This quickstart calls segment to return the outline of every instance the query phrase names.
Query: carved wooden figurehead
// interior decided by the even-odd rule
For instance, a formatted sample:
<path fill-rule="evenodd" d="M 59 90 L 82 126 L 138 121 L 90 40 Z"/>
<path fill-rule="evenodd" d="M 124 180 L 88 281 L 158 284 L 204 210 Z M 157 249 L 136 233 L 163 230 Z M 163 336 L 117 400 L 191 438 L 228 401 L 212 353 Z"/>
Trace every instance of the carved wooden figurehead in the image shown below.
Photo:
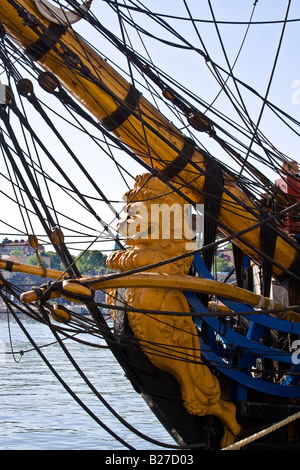
<path fill-rule="evenodd" d="M 166 315 L 156 312 L 189 312 L 189 306 L 183 293 L 174 289 L 152 288 L 128 288 L 126 292 L 126 302 L 130 307 L 152 310 L 155 314 L 146 314 L 127 311 L 129 325 L 149 360 L 158 368 L 172 374 L 180 385 L 183 403 L 188 412 L 195 415 L 213 415 L 219 418 L 224 425 L 224 433 L 221 446 L 231 445 L 241 428 L 236 421 L 234 404 L 221 400 L 220 385 L 218 380 L 202 362 L 197 330 L 191 315 Z M 126 239 L 126 244 L 131 247 L 130 250 L 117 250 L 109 256 L 107 263 L 108 268 L 123 272 L 160 262 L 194 249 L 193 234 L 189 225 L 189 216 L 187 202 L 157 178 L 147 173 L 136 177 L 134 188 L 125 194 L 126 206 L 125 218 L 119 222 L 119 231 Z M 169 275 L 188 276 L 193 259 L 192 255 L 172 262 L 163 264 L 146 271 Z M 114 304 L 115 291 L 108 291 L 107 299 L 108 303 Z"/>

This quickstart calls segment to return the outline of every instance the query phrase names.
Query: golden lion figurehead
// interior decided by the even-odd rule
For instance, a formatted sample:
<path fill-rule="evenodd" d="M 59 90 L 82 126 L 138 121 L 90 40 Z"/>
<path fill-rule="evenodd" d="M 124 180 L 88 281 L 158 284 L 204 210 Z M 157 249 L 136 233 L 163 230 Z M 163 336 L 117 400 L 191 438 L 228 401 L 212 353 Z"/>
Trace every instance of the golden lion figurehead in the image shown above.
<path fill-rule="evenodd" d="M 193 239 L 194 235 L 191 229 L 191 220 L 190 205 L 179 195 L 157 178 L 145 173 L 136 177 L 134 188 L 128 191 L 123 198 L 126 203 L 126 216 L 118 223 L 118 231 L 125 237 L 127 245 L 157 245 L 157 240 L 168 240 L 182 246 L 182 250 L 190 250 L 194 249 Z"/>
<path fill-rule="evenodd" d="M 123 198 L 126 203 L 125 216 L 118 224 L 119 233 L 124 236 L 126 245 L 131 246 L 130 250 L 120 250 L 112 253 L 107 260 L 107 268 L 121 271 L 126 271 L 155 263 L 172 258 L 195 249 L 195 244 L 193 240 L 194 235 L 190 227 L 191 216 L 190 211 L 190 206 L 184 199 L 156 177 L 148 173 L 136 176 L 134 188 L 128 191 Z M 157 268 L 151 269 L 152 272 L 175 274 L 188 274 L 193 258 L 192 256 L 167 263 Z"/>
<path fill-rule="evenodd" d="M 188 315 L 165 315 L 158 312 L 190 312 L 189 306 L 183 293 L 171 288 L 130 287 L 126 289 L 125 296 L 126 305 L 133 307 L 135 311 L 128 311 L 127 316 L 131 330 L 140 343 L 145 354 L 156 367 L 172 374 L 180 385 L 183 403 L 189 413 L 198 415 L 211 414 L 219 417 L 224 424 L 225 430 L 221 445 L 229 445 L 234 437 L 229 430 L 238 435 L 240 428 L 235 419 L 235 406 L 220 399 L 220 386 L 218 380 L 202 362 L 199 346 L 198 333 L 192 317 Z M 119 231 L 126 239 L 126 244 L 132 247 L 128 250 L 119 250 L 112 253 L 107 260 L 107 267 L 119 271 L 126 271 L 147 267 L 147 272 L 176 276 L 186 276 L 189 272 L 193 259 L 193 255 L 179 256 L 194 249 L 193 234 L 190 228 L 189 206 L 184 199 L 157 178 L 149 174 L 144 174 L 136 177 L 134 188 L 126 193 L 124 197 L 126 204 L 126 217 L 119 222 Z M 107 302 L 111 305 L 116 305 L 116 291 L 110 289 L 107 293 Z M 177 361 L 166 353 L 165 347 L 179 355 L 181 360 Z M 155 315 L 139 313 L 139 308 L 153 311 Z M 112 316 L 115 316 L 113 308 Z"/>

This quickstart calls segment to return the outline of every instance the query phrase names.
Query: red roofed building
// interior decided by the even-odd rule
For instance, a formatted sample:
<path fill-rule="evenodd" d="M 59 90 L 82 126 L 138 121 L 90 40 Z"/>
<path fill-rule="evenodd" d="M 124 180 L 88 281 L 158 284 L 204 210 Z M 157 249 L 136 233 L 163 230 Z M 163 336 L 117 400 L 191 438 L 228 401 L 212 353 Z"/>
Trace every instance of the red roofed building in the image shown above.
<path fill-rule="evenodd" d="M 35 252 L 34 250 L 29 243 L 28 240 L 20 239 L 22 240 L 7 240 L 0 243 L 0 255 L 9 255 L 13 252 L 11 251 L 17 250 L 22 252 L 23 256 L 34 254 Z M 40 244 L 38 244 L 38 250 L 39 252 L 44 251 L 44 246 Z"/>

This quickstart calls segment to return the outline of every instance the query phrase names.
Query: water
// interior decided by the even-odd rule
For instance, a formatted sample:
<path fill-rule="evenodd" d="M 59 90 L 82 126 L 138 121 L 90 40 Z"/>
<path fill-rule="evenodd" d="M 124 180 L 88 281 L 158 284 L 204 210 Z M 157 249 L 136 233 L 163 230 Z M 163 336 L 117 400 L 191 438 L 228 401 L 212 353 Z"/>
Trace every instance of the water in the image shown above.
<path fill-rule="evenodd" d="M 11 351 L 7 315 L 2 313 L 0 317 L 0 450 L 126 450 L 126 447 L 103 429 L 99 424 L 94 421 L 68 393 L 45 364 L 14 320 L 10 318 L 10 329 L 13 349 L 16 353 L 15 361 Z M 67 339 L 66 345 L 92 383 L 113 408 L 127 421 L 141 432 L 159 441 L 174 444 L 173 440 L 151 412 L 139 394 L 135 392 L 118 364 L 109 350 L 94 348 L 77 343 Z M 89 389 L 57 343 L 50 345 L 54 340 L 51 331 L 45 326 L 20 314 L 22 321 L 35 341 L 40 346 L 49 345 L 41 350 L 66 382 L 92 412 L 119 436 L 137 450 L 157 450 L 162 448 L 137 436 L 121 424 L 107 409 Z M 24 351 L 21 361 L 19 353 L 20 349 Z"/>

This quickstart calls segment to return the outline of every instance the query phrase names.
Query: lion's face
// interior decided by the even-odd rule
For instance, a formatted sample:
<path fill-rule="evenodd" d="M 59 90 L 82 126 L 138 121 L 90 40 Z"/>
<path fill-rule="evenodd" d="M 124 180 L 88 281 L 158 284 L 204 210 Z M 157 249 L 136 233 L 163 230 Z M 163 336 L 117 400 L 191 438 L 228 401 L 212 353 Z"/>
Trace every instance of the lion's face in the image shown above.
<path fill-rule="evenodd" d="M 125 271 L 176 257 L 184 253 L 195 249 L 194 234 L 190 228 L 191 217 L 189 204 L 185 204 L 185 200 L 172 191 L 158 179 L 147 174 L 136 176 L 135 187 L 126 193 L 124 197 L 125 205 L 124 216 L 118 223 L 118 231 L 125 239 L 126 245 L 131 246 L 131 250 L 118 250 L 111 253 L 107 260 L 107 267 L 111 269 Z M 177 274 L 188 274 L 192 260 L 192 256 L 168 263 L 153 269 L 157 272 Z"/>
<path fill-rule="evenodd" d="M 131 245 L 141 244 L 144 245 L 154 245 L 158 240 L 181 241 L 191 241 L 193 238 L 193 233 L 190 228 L 190 215 L 186 206 L 177 202 L 171 201 L 166 202 L 162 197 L 159 202 L 155 202 L 144 199 L 136 202 L 131 202 L 126 206 L 125 217 L 118 222 L 118 232 L 126 238 L 126 244 Z"/>
<path fill-rule="evenodd" d="M 126 238 L 126 244 L 131 245 L 138 243 L 144 243 L 148 244 L 151 243 L 151 233 L 152 229 L 151 224 L 151 215 L 149 221 L 149 214 L 151 214 L 151 209 L 145 203 L 141 202 L 134 202 L 127 205 L 125 212 L 125 216 L 118 222 L 117 227 L 118 232 Z"/>

